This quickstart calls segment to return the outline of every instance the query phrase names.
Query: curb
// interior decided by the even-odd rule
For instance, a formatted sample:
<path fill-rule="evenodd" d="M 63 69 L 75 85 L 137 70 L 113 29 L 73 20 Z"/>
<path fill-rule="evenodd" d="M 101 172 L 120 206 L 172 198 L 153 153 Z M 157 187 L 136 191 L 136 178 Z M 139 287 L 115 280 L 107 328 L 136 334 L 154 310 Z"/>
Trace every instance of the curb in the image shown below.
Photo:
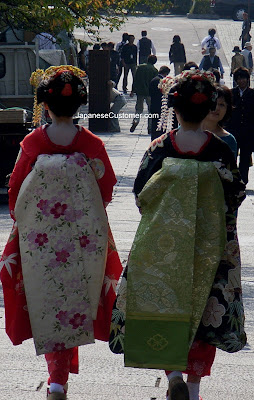
<path fill-rule="evenodd" d="M 221 18 L 218 15 L 214 14 L 194 14 L 188 13 L 186 14 L 187 18 L 192 19 L 208 19 L 217 20 Z"/>

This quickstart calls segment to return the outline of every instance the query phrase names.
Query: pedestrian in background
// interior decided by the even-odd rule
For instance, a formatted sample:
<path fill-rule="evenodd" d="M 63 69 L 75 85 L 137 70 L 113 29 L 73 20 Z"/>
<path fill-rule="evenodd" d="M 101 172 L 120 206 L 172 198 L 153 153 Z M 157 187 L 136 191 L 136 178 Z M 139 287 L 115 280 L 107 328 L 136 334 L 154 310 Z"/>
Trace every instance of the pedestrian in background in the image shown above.
<path fill-rule="evenodd" d="M 56 40 L 51 34 L 46 32 L 42 32 L 42 33 L 36 35 L 34 40 L 38 39 L 38 44 L 39 50 L 46 50 L 51 49 L 49 50 L 56 49 Z"/>
<path fill-rule="evenodd" d="M 9 182 L 9 201 L 11 216 L 14 220 L 14 227 L 1 259 L 1 277 L 4 294 L 6 322 L 6 331 L 14 345 L 20 344 L 25 340 L 33 337 L 37 355 L 44 354 L 48 365 L 49 377 L 49 387 L 47 395 L 48 400 L 65 400 L 69 373 L 78 373 L 78 346 L 95 342 L 93 338 L 108 341 L 111 312 L 115 296 L 112 286 L 104 286 L 107 280 L 118 279 L 121 273 L 121 265 L 108 224 L 105 208 L 112 198 L 112 190 L 116 180 L 102 140 L 84 128 L 73 124 L 73 116 L 81 104 L 86 104 L 86 89 L 81 78 L 85 72 L 67 65 L 48 68 L 42 76 L 41 69 L 32 74 L 31 82 L 37 89 L 37 104 L 43 103 L 48 110 L 53 124 L 41 126 L 25 137 L 21 144 L 21 151 Z M 40 111 L 35 104 L 37 124 Z"/>
<path fill-rule="evenodd" d="M 150 54 L 156 55 L 156 50 L 153 43 L 151 39 L 147 38 L 147 31 L 143 30 L 141 33 L 142 38 L 138 40 L 137 45 L 138 54 L 139 58 L 139 64 L 142 64 L 147 62 L 147 59 Z"/>
<path fill-rule="evenodd" d="M 212 69 L 218 69 L 220 70 L 221 78 L 223 78 L 224 72 L 224 70 L 220 59 L 219 56 L 215 55 L 216 50 L 215 47 L 210 47 L 209 50 L 209 54 L 204 56 L 200 63 L 199 68 L 201 70 L 208 71 Z"/>
<path fill-rule="evenodd" d="M 106 42 L 102 42 L 100 45 L 101 49 L 104 50 L 108 50 L 108 44 Z"/>
<path fill-rule="evenodd" d="M 170 48 L 169 55 L 169 61 L 174 64 L 174 69 L 175 75 L 177 75 L 181 73 L 186 62 L 186 58 L 185 49 L 184 45 L 181 43 L 181 39 L 179 35 L 175 35 L 173 38 L 173 42 Z"/>
<path fill-rule="evenodd" d="M 237 85 L 235 88 L 231 89 L 233 98 L 233 108 L 232 115 L 226 127 L 228 131 L 232 133 L 236 139 L 238 147 L 240 150 L 239 170 L 243 180 L 247 185 L 248 181 L 248 176 L 252 151 L 254 151 L 254 112 L 253 114 L 254 106 L 254 89 L 250 88 L 250 75 L 247 68 L 239 67 L 234 73 L 233 77 Z"/>
<path fill-rule="evenodd" d="M 245 43 L 250 41 L 251 39 L 250 31 L 251 29 L 251 22 L 248 13 L 244 12 L 243 15 L 242 32 L 239 38 L 242 42 L 242 49 L 244 49 L 245 45 Z"/>
<path fill-rule="evenodd" d="M 133 133 L 140 121 L 140 116 L 143 112 L 144 102 L 145 100 L 148 108 L 148 112 L 150 112 L 150 108 L 151 100 L 149 92 L 149 86 L 152 79 L 158 74 L 158 70 L 153 66 L 157 61 L 157 57 L 153 55 L 149 55 L 147 59 L 147 63 L 138 65 L 136 73 L 134 79 L 133 86 L 131 94 L 132 96 L 135 92 L 137 96 L 135 108 L 135 112 L 136 114 L 133 120 L 132 125 L 129 131 Z M 150 127 L 151 123 L 150 118 L 148 118 L 148 132 L 150 135 Z"/>
<path fill-rule="evenodd" d="M 137 67 L 137 47 L 134 43 L 135 38 L 134 35 L 129 35 L 128 39 L 128 43 L 124 45 L 121 54 L 122 63 L 124 68 L 123 87 L 123 91 L 125 95 L 127 92 L 128 76 L 130 69 L 131 71 L 133 80 L 134 82 L 134 79 Z"/>
<path fill-rule="evenodd" d="M 243 54 L 241 54 L 241 50 L 240 50 L 239 46 L 234 46 L 234 49 L 231 51 L 235 53 L 235 54 L 236 55 L 232 56 L 231 63 L 231 69 L 230 76 L 233 76 L 234 71 L 238 68 L 242 67 L 246 67 L 246 63 L 245 58 Z M 233 87 L 237 86 L 236 85 L 235 81 L 233 79 Z"/>
<path fill-rule="evenodd" d="M 203 121 L 202 126 L 205 131 L 209 131 L 215 134 L 228 144 L 234 155 L 237 161 L 237 143 L 235 137 L 224 128 L 225 124 L 230 118 L 232 114 L 232 95 L 231 91 L 228 87 L 224 86 L 220 86 L 216 88 L 218 96 L 215 110 L 209 112 L 209 113 Z"/>
<path fill-rule="evenodd" d="M 216 69 L 212 68 L 211 70 L 210 68 L 210 72 L 212 72 L 215 77 L 215 86 L 219 86 L 224 84 L 224 82 L 221 78 L 221 75 L 218 69 Z M 222 81 L 223 83 L 220 82 Z"/>
<path fill-rule="evenodd" d="M 116 82 L 116 90 L 118 85 L 118 84 L 122 74 L 123 68 L 122 56 L 121 55 L 123 47 L 127 42 L 128 40 L 129 34 L 125 32 L 122 36 L 122 41 L 117 43 L 116 46 L 116 50 L 119 54 L 119 70 Z"/>
<path fill-rule="evenodd" d="M 78 53 L 78 64 L 79 68 L 86 72 L 87 73 L 89 66 L 89 52 L 87 43 L 82 42 L 80 46 L 80 50 Z"/>
<path fill-rule="evenodd" d="M 195 62 L 191 61 L 187 62 L 186 62 L 183 67 L 183 71 L 188 70 L 194 69 L 198 69 L 199 68 L 197 64 Z"/>
<path fill-rule="evenodd" d="M 209 49 L 210 47 L 214 47 L 216 50 L 216 51 L 220 49 L 221 47 L 221 45 L 219 40 L 216 36 L 215 38 L 216 31 L 214 28 L 210 28 L 208 31 L 208 36 L 207 36 L 202 40 L 201 45 L 202 51 L 201 51 L 203 55 L 208 54 L 209 54 Z"/>
<path fill-rule="evenodd" d="M 250 75 L 251 75 L 253 68 L 253 63 L 252 50 L 252 46 L 250 42 L 246 42 L 244 46 L 244 48 L 241 53 L 244 56 L 245 60 L 246 67 L 249 71 Z"/>
<path fill-rule="evenodd" d="M 110 79 L 116 83 L 119 72 L 119 66 L 120 60 L 119 53 L 115 50 L 114 49 L 115 44 L 113 42 L 109 42 L 107 45 L 108 49 L 110 52 Z"/>
<path fill-rule="evenodd" d="M 161 79 L 165 78 L 170 72 L 170 68 L 165 65 L 164 65 L 160 67 L 157 77 L 156 75 L 151 81 L 149 85 L 149 93 L 151 100 L 150 109 L 150 113 L 153 117 L 151 119 L 151 141 L 152 141 L 156 138 L 162 135 L 163 131 L 160 129 L 157 130 L 158 123 L 161 115 L 161 110 L 162 102 L 161 104 L 162 97 L 162 93 L 160 89 L 159 90 L 158 85 Z"/>
<path fill-rule="evenodd" d="M 120 111 L 124 106 L 127 102 L 125 97 L 123 93 L 122 95 L 116 88 L 115 90 L 115 82 L 111 80 L 110 80 L 108 84 L 109 84 L 110 92 L 110 101 L 111 105 L 110 110 L 110 132 L 119 132 L 121 131 L 119 122 L 118 115 Z"/>
<path fill-rule="evenodd" d="M 68 33 L 64 30 L 63 30 L 58 33 L 57 38 L 57 46 L 56 44 L 57 49 L 61 49 L 64 50 L 66 57 L 67 64 L 75 66 L 79 65 L 78 64 L 77 55 L 77 51 L 76 40 L 73 34 L 73 33 L 68 32 Z"/>

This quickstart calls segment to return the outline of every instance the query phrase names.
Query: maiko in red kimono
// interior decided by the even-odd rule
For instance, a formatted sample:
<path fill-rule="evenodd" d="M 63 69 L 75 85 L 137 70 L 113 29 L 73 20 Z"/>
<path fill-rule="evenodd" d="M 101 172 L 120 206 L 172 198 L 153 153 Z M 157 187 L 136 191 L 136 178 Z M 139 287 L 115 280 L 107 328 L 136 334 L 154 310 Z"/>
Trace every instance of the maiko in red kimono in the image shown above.
<path fill-rule="evenodd" d="M 6 323 L 6 331 L 14 345 L 20 344 L 25 340 L 33 337 L 32 333 L 23 281 L 21 260 L 19 244 L 19 236 L 14 214 L 14 209 L 21 185 L 26 177 L 31 171 L 39 155 L 44 154 L 52 155 L 55 154 L 64 154 L 83 153 L 89 161 L 95 175 L 102 198 L 105 205 L 111 201 L 113 187 L 117 181 L 102 141 L 101 139 L 82 127 L 77 126 L 77 132 L 71 144 L 67 146 L 55 145 L 49 138 L 46 131 L 47 126 L 42 126 L 25 137 L 21 144 L 21 152 L 10 179 L 9 199 L 10 213 L 14 221 L 13 229 L 11 233 L 0 262 L 0 275 L 3 287 L 5 307 Z M 108 342 L 112 308 L 115 298 L 115 289 L 122 270 L 120 259 L 116 250 L 112 234 L 109 227 L 108 240 L 108 249 L 105 274 L 101 294 L 96 320 L 93 321 L 94 329 L 94 338 Z M 70 372 L 78 373 L 78 357 L 77 348 L 72 348 L 73 355 L 71 365 Z"/>

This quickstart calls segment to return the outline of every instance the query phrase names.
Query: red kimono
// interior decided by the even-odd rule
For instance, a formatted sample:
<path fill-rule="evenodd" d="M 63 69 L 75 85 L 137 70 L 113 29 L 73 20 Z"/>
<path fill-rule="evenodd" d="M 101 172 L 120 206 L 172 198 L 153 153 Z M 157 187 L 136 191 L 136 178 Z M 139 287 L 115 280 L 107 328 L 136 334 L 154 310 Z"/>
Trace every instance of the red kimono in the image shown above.
<path fill-rule="evenodd" d="M 78 126 L 78 130 L 71 144 L 67 146 L 57 145 L 50 140 L 46 132 L 46 126 L 42 126 L 33 131 L 31 134 L 27 135 L 21 143 L 21 153 L 12 173 L 9 184 L 9 199 L 10 213 L 14 221 L 14 225 L 0 262 L 0 277 L 2 282 L 4 295 L 6 322 L 6 331 L 14 345 L 21 344 L 24 340 L 32 338 L 32 334 L 26 300 L 23 282 L 21 261 L 17 226 L 15 222 L 14 210 L 18 194 L 23 181 L 30 172 L 37 159 L 38 155 L 43 154 L 71 154 L 75 152 L 82 153 L 91 161 L 92 165 L 94 159 L 96 166 L 94 171 L 104 204 L 110 202 L 112 198 L 112 190 L 116 182 L 116 178 L 102 141 L 101 139 L 82 127 Z M 109 228 L 108 251 L 104 283 L 102 287 L 100 300 L 98 308 L 97 317 L 94 323 L 94 337 L 97 339 L 107 341 L 109 337 L 109 332 L 112 308 L 115 298 L 115 289 L 122 270 L 121 262 L 117 253 L 111 231 Z M 73 348 L 73 355 L 71 372 L 78 373 L 78 367 L 77 348 Z"/>

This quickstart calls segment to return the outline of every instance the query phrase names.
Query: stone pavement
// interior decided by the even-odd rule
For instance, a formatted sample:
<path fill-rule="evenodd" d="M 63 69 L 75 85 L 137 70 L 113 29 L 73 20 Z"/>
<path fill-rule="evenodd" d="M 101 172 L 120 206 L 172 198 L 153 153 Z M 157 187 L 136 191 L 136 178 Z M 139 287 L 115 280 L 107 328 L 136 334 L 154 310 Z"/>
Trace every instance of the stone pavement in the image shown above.
<path fill-rule="evenodd" d="M 254 273 L 253 264 L 253 238 L 252 233 L 254 229 L 253 209 L 254 197 L 254 168 L 250 168 L 250 182 L 248 186 L 247 197 L 239 211 L 238 226 L 239 238 L 241 247 L 243 267 L 243 285 L 246 314 L 246 328 L 248 336 L 248 344 L 243 351 L 235 354 L 227 354 L 218 350 L 211 376 L 203 379 L 201 385 L 201 395 L 204 400 L 240 400 L 253 400 L 254 396 L 253 382 L 254 362 L 254 336 L 253 329 L 254 325 L 253 302 Z M 107 343 L 97 341 L 95 345 L 83 346 L 80 350 L 80 375 L 70 375 L 69 400 L 164 400 L 167 384 L 163 371 L 125 368 L 122 355 L 115 355 L 109 351 Z M 145 150 L 149 144 L 149 137 L 146 130 L 146 122 L 143 118 L 134 133 L 129 132 L 131 120 L 127 119 L 120 121 L 122 132 L 118 134 L 103 133 L 99 135 L 103 140 L 105 144 L 118 180 L 114 190 L 113 201 L 107 208 L 111 226 L 122 262 L 125 267 L 128 255 L 140 218 L 132 193 L 132 188 L 139 164 Z M 47 378 L 46 365 L 43 355 L 36 358 L 32 340 L 27 341 L 21 346 L 13 347 L 4 331 L 4 314 L 2 298 L 0 293 L 0 400 L 37 400 L 45 398 L 46 382 Z M 233 22 L 226 20 L 222 27 L 221 21 L 189 21 L 183 18 L 173 20 L 175 26 L 180 23 L 184 30 L 183 43 L 190 31 L 192 35 L 191 42 L 195 44 L 193 38 L 195 33 L 197 41 L 203 37 L 208 27 L 216 25 L 220 38 L 223 42 L 223 59 L 225 65 L 235 43 L 224 44 L 228 37 L 227 32 Z M 7 206 L 0 206 L 1 229 L 0 236 L 0 250 L 2 250 L 10 230 L 11 222 L 8 216 Z M 135 100 L 127 97 L 128 103 L 122 111 L 127 112 L 134 112 Z M 195 56 L 194 61 L 198 61 L 199 53 L 194 45 L 189 51 L 190 56 Z M 160 65 L 166 62 L 166 47 L 161 49 Z M 160 24 L 157 20 L 152 23 L 154 27 Z"/>

